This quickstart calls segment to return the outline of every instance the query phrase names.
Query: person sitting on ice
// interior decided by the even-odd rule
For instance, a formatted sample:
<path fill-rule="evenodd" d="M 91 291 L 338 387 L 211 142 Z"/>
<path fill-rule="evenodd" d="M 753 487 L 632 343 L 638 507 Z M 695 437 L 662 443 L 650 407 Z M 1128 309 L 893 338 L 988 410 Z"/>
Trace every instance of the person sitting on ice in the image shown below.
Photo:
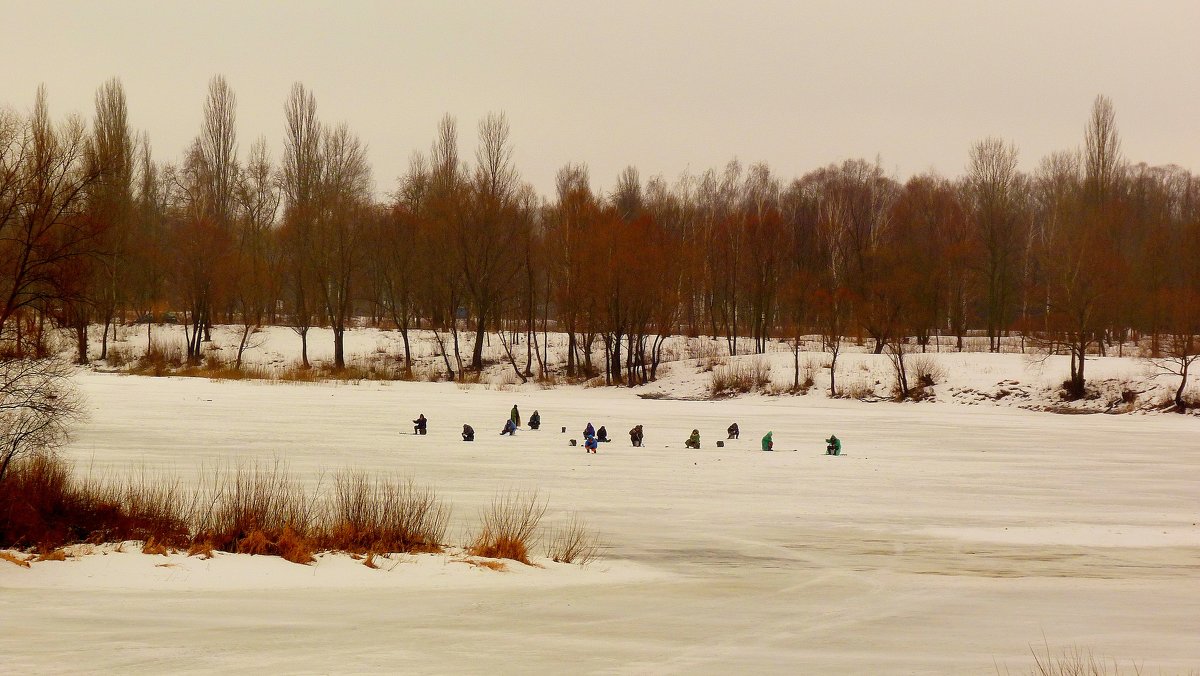
<path fill-rule="evenodd" d="M 685 447 L 689 448 L 698 449 L 700 448 L 700 434 L 697 429 L 694 428 L 689 438 L 685 442 Z"/>
<path fill-rule="evenodd" d="M 516 427 L 519 427 L 521 423 L 521 419 L 520 414 L 518 408 L 515 403 L 511 410 L 510 414 L 510 418 Z"/>
<path fill-rule="evenodd" d="M 590 453 L 596 453 L 598 448 L 598 442 L 595 436 L 588 436 L 584 442 L 585 452 Z"/>
<path fill-rule="evenodd" d="M 420 435 L 425 435 L 427 430 L 427 420 L 423 413 L 418 415 L 417 419 L 413 420 L 414 426 L 414 433 Z"/>
<path fill-rule="evenodd" d="M 468 424 L 464 424 L 462 434 L 463 441 L 469 442 L 474 440 L 474 431 L 473 427 Z"/>
<path fill-rule="evenodd" d="M 583 434 L 585 439 L 589 437 L 595 436 L 595 429 L 589 421 L 584 429 Z"/>
<path fill-rule="evenodd" d="M 840 439 L 834 435 L 831 434 L 830 438 L 826 439 L 827 447 L 827 455 L 833 455 L 837 456 L 840 455 L 842 445 Z"/>
<path fill-rule="evenodd" d="M 644 438 L 643 429 L 643 425 L 639 424 L 629 431 L 632 447 L 642 447 Z"/>
<path fill-rule="evenodd" d="M 773 451 L 773 431 L 769 431 L 762 439 L 762 451 Z"/>
<path fill-rule="evenodd" d="M 602 443 L 611 441 L 608 436 L 606 428 L 602 425 L 597 431 L 596 438 L 597 436 L 597 441 Z"/>
<path fill-rule="evenodd" d="M 528 420 L 530 429 L 535 430 L 539 429 L 541 420 L 539 412 L 536 409 Z"/>
<path fill-rule="evenodd" d="M 513 420 L 508 418 L 505 423 L 500 435 L 514 435 L 517 428 Z"/>
<path fill-rule="evenodd" d="M 727 439 L 738 439 L 740 432 L 738 424 L 734 421 L 727 429 L 728 435 Z"/>

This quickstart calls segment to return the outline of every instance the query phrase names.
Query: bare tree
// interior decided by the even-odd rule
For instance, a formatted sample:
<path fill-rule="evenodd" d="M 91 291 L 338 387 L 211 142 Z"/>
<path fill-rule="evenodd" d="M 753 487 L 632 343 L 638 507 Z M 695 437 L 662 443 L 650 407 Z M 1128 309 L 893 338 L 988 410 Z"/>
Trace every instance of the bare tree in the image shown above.
<path fill-rule="evenodd" d="M 88 140 L 79 117 L 69 117 L 59 126 L 50 120 L 45 87 L 39 87 L 31 116 L 27 119 L 0 112 L 0 338 L 11 345 L 11 353 L 22 354 L 42 347 L 26 345 L 19 328 L 22 313 L 40 311 L 55 301 L 67 299 L 80 300 L 84 267 L 95 250 L 97 231 L 95 224 L 83 216 L 88 189 L 99 177 L 99 170 L 86 162 Z"/>
<path fill-rule="evenodd" d="M 322 143 L 322 176 L 318 194 L 313 256 L 315 277 L 325 315 L 334 336 L 334 368 L 345 369 L 344 334 L 352 315 L 356 280 L 363 258 L 363 237 L 368 222 L 374 218 L 370 205 L 371 175 L 364 148 L 358 138 L 351 134 L 345 123 L 325 131 Z"/>
<path fill-rule="evenodd" d="M 82 401 L 72 382 L 73 368 L 56 358 L 37 359 L 18 358 L 0 361 L 0 484 L 2 484 L 12 462 L 22 457 L 43 452 L 51 452 L 67 440 L 71 423 L 83 417 Z"/>
<path fill-rule="evenodd" d="M 1017 148 L 998 138 L 990 137 L 976 143 L 971 147 L 967 179 L 971 201 L 971 213 L 983 253 L 981 274 L 986 288 L 985 316 L 991 351 L 999 352 L 1001 335 L 1006 333 L 1012 322 L 1017 299 L 1021 259 L 1027 240 L 1024 220 L 1021 211 L 1023 185 L 1017 170 Z"/>
<path fill-rule="evenodd" d="M 285 107 L 287 133 L 283 160 L 279 178 L 284 208 L 283 223 L 280 235 L 282 251 L 282 266 L 285 282 L 288 323 L 300 338 L 302 345 L 301 357 L 303 366 L 308 369 L 307 336 L 316 314 L 316 293 L 312 262 L 317 212 L 317 197 L 321 180 L 322 162 L 321 149 L 322 127 L 317 118 L 315 96 L 297 81 L 293 86 Z"/>
<path fill-rule="evenodd" d="M 280 196 L 265 138 L 260 138 L 251 147 L 244 171 L 239 173 L 236 193 L 238 224 L 233 270 L 235 277 L 232 288 L 235 310 L 242 328 L 234 368 L 241 368 L 243 355 L 251 336 L 265 322 L 271 306 L 279 296 L 278 271 L 273 258 L 273 228 L 280 201 Z"/>
<path fill-rule="evenodd" d="M 475 323 L 475 337 L 471 361 L 472 370 L 482 370 L 482 351 L 488 319 L 497 319 L 496 314 L 508 295 L 512 294 L 521 261 L 520 246 L 529 219 L 517 199 L 520 183 L 512 162 L 512 150 L 507 119 L 504 114 L 492 113 L 479 122 L 479 138 L 470 207 L 463 212 L 464 218 L 458 221 L 455 231 L 459 265 L 467 293 L 472 303 Z"/>
<path fill-rule="evenodd" d="M 99 178 L 89 191 L 87 209 L 89 218 L 96 222 L 95 226 L 103 235 L 99 243 L 97 274 L 89 281 L 89 300 L 97 309 L 102 324 L 101 359 L 107 358 L 109 326 L 115 327 L 114 316 L 125 301 L 127 251 L 131 234 L 133 214 L 134 139 L 128 123 L 125 94 L 119 79 L 113 78 L 100 87 L 95 96 L 95 118 L 87 162 Z"/>

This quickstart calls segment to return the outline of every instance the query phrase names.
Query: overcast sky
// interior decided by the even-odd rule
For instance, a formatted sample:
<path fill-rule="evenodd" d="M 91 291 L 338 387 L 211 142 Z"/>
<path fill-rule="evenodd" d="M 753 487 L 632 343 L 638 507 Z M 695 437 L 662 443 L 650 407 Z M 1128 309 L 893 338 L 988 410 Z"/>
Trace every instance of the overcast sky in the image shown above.
<path fill-rule="evenodd" d="M 736 157 L 745 163 L 764 161 L 785 178 L 849 157 L 879 158 L 900 179 L 931 169 L 951 176 L 962 173 L 971 142 L 995 134 L 1019 146 L 1022 168 L 1031 169 L 1050 151 L 1079 146 L 1091 102 L 1099 92 L 1113 99 L 1127 158 L 1200 170 L 1200 2 L 1011 2 L 686 2 L 647 0 L 636 2 L 300 2 L 0 2 L 5 29 L 0 40 L 0 104 L 27 112 L 39 83 L 46 83 L 54 116 L 76 111 L 91 118 L 95 89 L 113 75 L 125 84 L 132 126 L 149 132 L 157 159 L 175 161 L 199 129 L 207 82 L 215 74 L 224 74 L 237 95 L 240 151 L 264 134 L 278 159 L 284 126 L 283 104 L 292 83 L 299 80 L 315 93 L 323 121 L 345 122 L 368 144 L 378 192 L 391 191 L 414 150 L 427 150 L 443 113 L 458 117 L 463 155 L 473 154 L 477 121 L 490 110 L 509 116 L 518 169 L 544 196 L 552 194 L 555 171 L 569 161 L 589 164 L 594 188 L 608 189 L 626 164 L 673 180 L 686 170 L 695 174 Z"/>

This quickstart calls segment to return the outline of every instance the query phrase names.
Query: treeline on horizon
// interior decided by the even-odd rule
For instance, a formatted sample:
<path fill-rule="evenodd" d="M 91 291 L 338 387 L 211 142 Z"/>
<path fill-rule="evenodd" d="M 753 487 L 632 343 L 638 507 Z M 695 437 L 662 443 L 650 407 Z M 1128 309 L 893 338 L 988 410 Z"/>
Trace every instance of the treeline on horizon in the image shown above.
<path fill-rule="evenodd" d="M 1152 353 L 1194 360 L 1200 328 L 1200 181 L 1185 168 L 1134 164 L 1123 158 L 1112 102 L 1099 95 L 1085 123 L 1082 148 L 1051 154 L 1031 173 L 1019 172 L 1015 145 L 988 137 L 970 146 L 967 173 L 954 178 L 925 173 L 899 183 L 874 162 L 851 158 L 793 178 L 777 177 L 766 164 L 727 166 L 670 182 L 626 168 L 608 191 L 594 192 L 584 163 L 560 168 L 554 195 L 539 195 L 519 177 L 505 115 L 493 113 L 480 122 L 474 158 L 461 157 L 455 119 L 443 117 L 428 153 L 416 153 L 388 199 L 376 200 L 364 146 L 348 126 L 322 123 L 314 95 L 297 82 L 284 104 L 284 152 L 274 159 L 262 137 L 240 152 L 235 95 L 219 75 L 210 82 L 200 132 L 181 158 L 169 163 L 154 158 L 148 138 L 130 129 L 122 84 L 114 78 L 98 88 L 91 124 L 75 116 L 53 121 L 41 87 L 29 115 L 0 110 L 0 339 L 8 356 L 42 354 L 48 325 L 74 328 L 79 361 L 88 361 L 88 325 L 104 325 L 102 359 L 115 324 L 177 313 L 185 327 L 188 360 L 203 360 L 207 330 L 215 323 L 242 325 L 244 339 L 262 325 L 290 325 L 301 339 L 307 368 L 307 331 L 316 325 L 333 329 L 335 369 L 344 367 L 343 335 L 357 316 L 397 327 L 403 338 L 405 368 L 411 368 L 409 332 L 432 329 L 449 379 L 483 369 L 482 349 L 488 332 L 498 332 L 513 369 L 523 379 L 547 374 L 547 330 L 568 334 L 566 374 L 632 385 L 655 379 L 665 338 L 680 334 L 722 337 L 734 355 L 740 338 L 750 338 L 760 353 L 773 338 L 790 341 L 796 353 L 814 335 L 835 360 L 844 338 L 859 339 L 896 360 L 936 336 L 956 336 L 959 350 L 968 331 L 984 331 L 994 352 L 1014 333 L 1072 357 L 1068 393 L 1083 397 L 1085 357 L 1128 341 L 1148 339 Z M 511 338 L 524 335 L 523 356 Z"/>

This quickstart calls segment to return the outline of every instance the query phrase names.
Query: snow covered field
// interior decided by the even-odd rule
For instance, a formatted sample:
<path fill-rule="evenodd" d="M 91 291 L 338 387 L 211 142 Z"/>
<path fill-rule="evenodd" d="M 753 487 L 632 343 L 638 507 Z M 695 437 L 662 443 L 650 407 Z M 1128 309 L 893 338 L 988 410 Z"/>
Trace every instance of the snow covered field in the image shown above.
<path fill-rule="evenodd" d="M 586 568 L 554 564 L 496 572 L 456 562 L 453 556 L 398 557 L 377 571 L 338 555 L 305 567 L 270 558 L 223 555 L 207 561 L 116 552 L 23 567 L 0 563 L 0 671 L 532 673 L 979 673 L 1027 669 L 1030 644 L 1078 645 L 1143 666 L 1143 673 L 1183 673 L 1200 668 L 1200 430 L 1194 416 L 1062 416 L 938 397 L 940 403 L 898 404 L 756 395 L 717 401 L 642 400 L 634 389 L 506 389 L 438 383 L 282 384 L 137 377 L 85 372 L 78 377 L 92 413 L 66 452 L 84 470 L 119 473 L 142 466 L 184 475 L 224 460 L 281 458 L 312 483 L 343 466 L 399 474 L 436 488 L 455 509 L 451 537 L 463 541 L 480 508 L 502 490 L 535 489 L 548 499 L 550 525 L 577 511 L 604 536 L 606 556 Z M 1053 371 L 1031 376 L 1018 355 L 957 355 L 981 383 L 1062 379 Z M 606 425 L 615 440 L 590 457 L 567 443 L 588 422 Z M 525 417 L 539 409 L 544 429 L 500 438 L 500 426 L 515 402 Z M 702 387 L 696 375 L 665 380 L 660 391 L 684 395 Z M 822 439 L 834 431 L 845 441 L 845 456 L 824 456 Z M 744 435 L 720 450 L 714 443 L 736 419 Z M 413 436 L 408 421 L 422 411 L 430 420 L 429 436 Z M 647 448 L 629 448 L 626 430 L 645 424 Z M 702 450 L 684 450 L 683 441 L 693 427 L 702 431 Z M 778 453 L 755 451 L 765 431 L 773 430 Z M 473 445 L 458 440 L 464 421 L 478 431 Z M 1135 369 L 1131 362 L 1100 361 L 1098 369 Z"/>

